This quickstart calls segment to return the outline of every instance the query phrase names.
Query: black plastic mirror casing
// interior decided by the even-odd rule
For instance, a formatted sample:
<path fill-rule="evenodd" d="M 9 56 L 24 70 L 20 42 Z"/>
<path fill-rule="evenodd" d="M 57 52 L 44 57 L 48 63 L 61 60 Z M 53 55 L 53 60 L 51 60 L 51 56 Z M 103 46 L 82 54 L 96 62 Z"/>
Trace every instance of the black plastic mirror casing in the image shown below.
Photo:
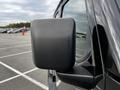
<path fill-rule="evenodd" d="M 69 70 L 72 68 L 75 62 L 75 24 L 74 20 L 70 18 L 65 18 L 67 19 L 52 19 L 34 20 L 31 24 L 31 32 L 32 40 L 33 54 L 35 65 L 39 68 L 45 69 L 56 70 L 62 72 Z"/>

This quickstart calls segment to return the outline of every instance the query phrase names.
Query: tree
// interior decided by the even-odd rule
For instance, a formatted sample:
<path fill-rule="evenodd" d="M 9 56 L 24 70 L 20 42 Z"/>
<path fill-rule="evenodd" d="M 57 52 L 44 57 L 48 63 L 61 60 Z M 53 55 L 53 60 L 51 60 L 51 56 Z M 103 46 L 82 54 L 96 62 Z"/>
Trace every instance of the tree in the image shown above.
<path fill-rule="evenodd" d="M 7 28 L 20 28 L 24 27 L 24 26 L 29 28 L 30 26 L 30 22 L 23 22 L 19 23 L 14 23 L 4 26 Z"/>

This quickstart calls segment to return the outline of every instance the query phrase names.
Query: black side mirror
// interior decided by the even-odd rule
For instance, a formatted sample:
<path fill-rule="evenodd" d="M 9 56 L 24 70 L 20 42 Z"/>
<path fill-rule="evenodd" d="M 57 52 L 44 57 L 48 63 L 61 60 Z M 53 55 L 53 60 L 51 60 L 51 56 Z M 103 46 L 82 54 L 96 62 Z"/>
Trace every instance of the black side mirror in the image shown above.
<path fill-rule="evenodd" d="M 85 59 L 86 62 L 79 65 L 78 66 L 74 65 L 75 61 L 75 24 L 74 20 L 70 18 L 65 18 L 67 19 L 52 19 L 36 20 L 32 22 L 31 27 L 32 43 L 33 49 L 33 53 L 35 65 L 39 68 L 45 69 L 56 70 L 58 76 L 61 80 L 65 82 L 76 86 L 85 88 L 86 89 L 90 89 L 94 88 L 103 77 L 103 73 L 101 72 L 96 74 L 96 67 L 94 66 L 89 62 L 87 61 L 92 61 L 92 54 L 90 51 L 89 53 Z"/>
<path fill-rule="evenodd" d="M 35 65 L 40 68 L 45 69 L 49 69 L 58 71 L 63 72 L 69 70 L 74 66 L 75 60 L 75 24 L 74 20 L 70 18 L 65 18 L 67 19 L 52 19 L 34 20 L 31 24 L 31 33 L 32 39 L 33 53 Z"/>

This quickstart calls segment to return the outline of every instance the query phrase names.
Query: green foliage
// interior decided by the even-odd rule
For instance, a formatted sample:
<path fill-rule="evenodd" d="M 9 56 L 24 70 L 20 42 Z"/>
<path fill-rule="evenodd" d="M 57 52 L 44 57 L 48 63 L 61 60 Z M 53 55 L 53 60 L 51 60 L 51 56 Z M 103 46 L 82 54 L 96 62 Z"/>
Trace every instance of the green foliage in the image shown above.
<path fill-rule="evenodd" d="M 4 27 L 9 28 L 21 28 L 25 26 L 26 27 L 30 27 L 30 23 L 28 22 L 24 22 L 26 23 L 20 22 L 22 23 L 13 23 L 6 26 Z"/>

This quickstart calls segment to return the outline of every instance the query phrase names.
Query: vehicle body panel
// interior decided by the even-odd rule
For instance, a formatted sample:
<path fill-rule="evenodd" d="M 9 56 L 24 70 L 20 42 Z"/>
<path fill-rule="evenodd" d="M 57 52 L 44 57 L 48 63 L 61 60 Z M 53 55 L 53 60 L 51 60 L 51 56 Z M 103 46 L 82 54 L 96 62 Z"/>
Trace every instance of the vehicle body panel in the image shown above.
<path fill-rule="evenodd" d="M 120 52 L 120 30 L 119 32 L 120 26 L 120 19 L 119 21 L 120 13 L 120 8 L 118 8 L 118 2 L 117 4 L 116 0 L 99 0 L 98 2 L 101 6 L 100 5 L 101 9 L 102 14 L 103 13 L 101 17 L 98 17 L 105 23 L 99 23 L 104 26 L 106 34 L 108 38 L 109 44 L 109 50 L 108 59 L 106 59 L 106 68 L 105 66 L 106 70 L 106 90 L 114 90 L 112 89 L 119 90 L 120 88 L 120 54 L 119 56 Z M 95 14 L 97 15 L 96 12 Z M 98 19 L 97 20 L 98 22 Z"/>
<path fill-rule="evenodd" d="M 91 32 L 91 36 L 92 35 L 94 27 L 98 25 L 101 25 L 104 29 L 108 40 L 109 46 L 107 55 L 107 59 L 103 60 L 104 64 L 105 73 L 105 77 L 103 81 L 102 79 L 101 82 L 96 86 L 95 90 L 114 90 L 112 89 L 119 90 L 120 88 L 120 39 L 120 30 L 119 32 L 120 26 L 120 18 L 119 20 L 120 14 L 120 2 L 119 0 L 115 1 L 117 0 L 86 0 L 86 9 L 88 17 L 88 21 Z M 111 85 L 111 87 L 108 86 Z"/>

